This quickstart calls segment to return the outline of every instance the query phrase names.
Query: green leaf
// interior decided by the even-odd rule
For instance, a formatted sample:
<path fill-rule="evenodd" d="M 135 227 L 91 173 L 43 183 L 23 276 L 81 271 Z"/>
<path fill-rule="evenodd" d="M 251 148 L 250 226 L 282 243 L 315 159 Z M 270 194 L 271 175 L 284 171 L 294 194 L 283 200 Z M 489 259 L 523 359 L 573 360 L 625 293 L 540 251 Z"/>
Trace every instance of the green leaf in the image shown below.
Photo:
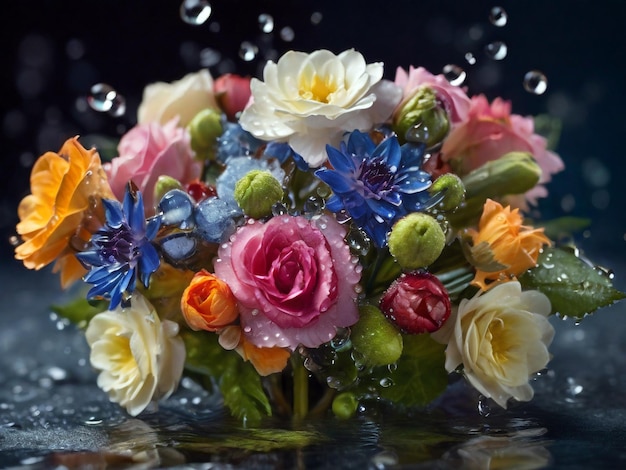
<path fill-rule="evenodd" d="M 388 377 L 394 385 L 381 389 L 381 396 L 395 403 L 407 406 L 425 406 L 441 394 L 445 389 L 448 383 L 448 375 L 445 369 L 445 346 L 436 342 L 428 334 L 403 336 L 404 346 L 403 353 L 397 364 L 397 368 L 391 372 L 386 368 L 377 368 L 382 377 Z"/>
<path fill-rule="evenodd" d="M 571 236 L 572 233 L 580 231 L 590 226 L 592 220 L 585 218 L 573 217 L 569 216 L 565 216 L 545 222 L 541 224 L 535 224 L 544 228 L 544 232 L 548 238 L 553 240 L 565 237 Z"/>
<path fill-rule="evenodd" d="M 247 424 L 256 424 L 261 421 L 263 415 L 271 416 L 271 407 L 268 399 L 263 389 L 260 377 L 254 368 L 249 362 L 245 362 L 235 351 L 228 351 L 219 346 L 217 334 L 202 332 L 192 332 L 188 331 L 182 333 L 187 352 L 187 358 L 186 365 L 187 369 L 197 374 L 212 378 L 218 385 L 226 405 L 230 410 L 232 415 L 237 417 Z"/>
<path fill-rule="evenodd" d="M 69 320 L 80 328 L 85 328 L 91 319 L 97 314 L 107 310 L 109 302 L 104 300 L 102 301 L 89 301 L 83 296 L 81 296 L 63 305 L 52 305 L 51 310 L 58 315 Z"/>
<path fill-rule="evenodd" d="M 541 291 L 550 299 L 552 306 L 552 312 L 573 317 L 579 319 L 601 307 L 606 306 L 626 297 L 626 295 L 613 287 L 610 277 L 582 260 L 574 254 L 557 248 L 546 248 L 539 257 L 536 267 L 530 270 L 520 277 L 519 281 L 525 289 L 535 289 Z"/>

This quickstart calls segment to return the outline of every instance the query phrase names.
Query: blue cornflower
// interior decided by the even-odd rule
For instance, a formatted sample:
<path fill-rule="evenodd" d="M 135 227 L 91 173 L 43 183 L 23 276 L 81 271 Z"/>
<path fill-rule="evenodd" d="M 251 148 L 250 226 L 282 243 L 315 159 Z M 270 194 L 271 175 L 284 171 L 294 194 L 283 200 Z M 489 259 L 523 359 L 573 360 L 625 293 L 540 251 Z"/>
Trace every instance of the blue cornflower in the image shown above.
<path fill-rule="evenodd" d="M 333 169 L 321 168 L 314 173 L 332 189 L 333 194 L 326 203 L 326 207 L 335 213 L 345 209 L 353 219 L 373 240 L 376 245 L 381 247 L 386 245 L 386 237 L 394 222 L 410 212 L 422 211 L 436 204 L 441 199 L 435 195 L 432 199 L 426 190 L 431 186 L 430 175 L 420 169 L 424 152 L 424 144 L 408 144 L 401 147 L 395 136 L 390 136 L 377 146 L 367 134 L 356 130 L 349 135 L 347 142 L 342 142 L 339 149 L 327 145 L 327 153 Z"/>
<path fill-rule="evenodd" d="M 101 298 L 110 299 L 109 309 L 113 309 L 119 305 L 125 293 L 131 293 L 135 290 L 137 275 L 143 284 L 147 287 L 150 276 L 159 267 L 160 259 L 157 251 L 150 241 L 155 237 L 160 225 L 160 220 L 157 216 L 146 221 L 144 207 L 141 192 L 127 188 L 123 204 L 113 200 L 103 200 L 106 220 L 105 225 L 91 237 L 91 249 L 75 255 L 89 271 L 83 280 L 93 285 L 87 295 L 88 299 Z"/>

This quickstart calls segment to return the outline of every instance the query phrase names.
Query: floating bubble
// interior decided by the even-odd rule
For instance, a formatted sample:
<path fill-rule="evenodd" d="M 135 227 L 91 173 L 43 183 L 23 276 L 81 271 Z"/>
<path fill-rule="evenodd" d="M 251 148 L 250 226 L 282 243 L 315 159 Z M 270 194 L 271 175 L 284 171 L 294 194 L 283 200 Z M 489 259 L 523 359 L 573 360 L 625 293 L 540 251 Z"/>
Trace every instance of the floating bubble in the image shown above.
<path fill-rule="evenodd" d="M 492 24 L 498 27 L 502 27 L 506 25 L 508 20 L 508 15 L 502 7 L 499 6 L 495 6 L 490 9 L 489 19 Z"/>
<path fill-rule="evenodd" d="M 117 94 L 117 92 L 110 85 L 103 83 L 99 83 L 92 86 L 87 101 L 90 107 L 96 111 L 103 112 L 109 112 L 113 105 L 113 101 Z"/>
<path fill-rule="evenodd" d="M 21 240 L 17 235 L 13 235 L 11 236 L 10 236 L 8 241 L 11 246 L 16 247 L 20 245 L 21 244 Z"/>
<path fill-rule="evenodd" d="M 313 13 L 312 14 L 310 20 L 313 25 L 317 25 L 322 21 L 323 17 L 323 16 L 321 12 L 315 12 Z"/>
<path fill-rule="evenodd" d="M 204 0 L 183 0 L 180 6 L 180 16 L 183 21 L 191 25 L 201 25 L 205 23 L 211 15 L 212 9 L 208 1 Z"/>
<path fill-rule="evenodd" d="M 200 65 L 203 67 L 209 67 L 215 65 L 219 63 L 221 59 L 221 53 L 215 49 L 209 48 L 205 48 L 200 51 Z"/>
<path fill-rule="evenodd" d="M 266 33 L 270 33 L 273 31 L 274 27 L 274 20 L 272 16 L 268 14 L 264 13 L 258 16 L 258 20 L 259 26 L 262 32 Z"/>
<path fill-rule="evenodd" d="M 548 82 L 546 77 L 541 71 L 535 70 L 531 70 L 525 74 L 523 81 L 523 85 L 525 90 L 532 94 L 541 95 L 546 91 Z"/>
<path fill-rule="evenodd" d="M 453 64 L 448 64 L 444 66 L 442 71 L 444 76 L 448 81 L 451 85 L 456 86 L 463 84 L 466 78 L 466 73 L 463 68 Z"/>
<path fill-rule="evenodd" d="M 126 111 L 126 102 L 125 98 L 121 95 L 117 93 L 111 102 L 111 106 L 108 113 L 115 117 L 120 117 L 124 115 Z"/>
<path fill-rule="evenodd" d="M 488 57 L 494 60 L 503 60 L 507 56 L 508 48 L 504 42 L 500 41 L 493 41 L 485 46 L 485 52 Z"/>
<path fill-rule="evenodd" d="M 465 57 L 465 59 L 469 65 L 473 65 L 476 64 L 476 60 L 477 61 L 473 53 L 469 52 L 467 52 L 464 57 Z"/>
<path fill-rule="evenodd" d="M 249 62 L 255 59 L 255 58 L 258 53 L 258 47 L 254 44 L 248 41 L 245 41 L 241 43 L 239 50 L 239 57 L 245 61 Z"/>
<path fill-rule="evenodd" d="M 295 34 L 294 29 L 288 26 L 286 26 L 282 28 L 280 32 L 280 36 L 283 41 L 290 42 L 294 40 Z"/>

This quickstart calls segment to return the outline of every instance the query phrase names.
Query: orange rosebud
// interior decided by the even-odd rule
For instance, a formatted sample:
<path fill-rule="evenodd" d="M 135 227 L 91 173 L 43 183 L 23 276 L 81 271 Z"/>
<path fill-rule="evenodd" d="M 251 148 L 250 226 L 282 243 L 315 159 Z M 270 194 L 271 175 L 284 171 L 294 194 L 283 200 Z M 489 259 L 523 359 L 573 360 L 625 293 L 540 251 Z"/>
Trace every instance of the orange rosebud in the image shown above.
<path fill-rule="evenodd" d="M 238 315 L 236 300 L 227 284 L 223 281 L 205 270 L 201 270 L 194 276 L 189 285 L 184 291 L 181 300 L 181 308 L 184 318 L 191 329 L 198 330 L 217 331 L 227 326 L 237 319 Z"/>
<path fill-rule="evenodd" d="M 71 247 L 72 238 L 76 237 L 83 245 L 89 238 L 91 233 L 101 225 L 104 215 L 101 204 L 101 198 L 115 199 L 111 191 L 98 154 L 95 149 L 87 150 L 78 142 L 78 138 L 74 137 L 66 141 L 58 153 L 48 152 L 42 155 L 35 163 L 31 172 L 31 193 L 20 202 L 18 209 L 19 222 L 15 228 L 24 242 L 15 248 L 15 258 L 22 261 L 27 268 L 38 270 L 56 260 L 55 271 L 61 271 L 61 279 L 64 286 L 77 279 L 83 274 L 84 270 L 77 261 L 69 258 L 77 247 Z"/>
<path fill-rule="evenodd" d="M 518 209 L 511 210 L 510 206 L 505 207 L 490 199 L 486 200 L 479 223 L 478 231 L 470 229 L 466 232 L 472 237 L 473 245 L 469 251 L 470 257 L 477 270 L 472 283 L 485 291 L 493 284 L 487 285 L 485 281 L 507 281 L 535 266 L 541 249 L 545 245 L 551 245 L 550 241 L 544 234 L 542 228 L 538 229 L 522 225 L 522 218 Z"/>

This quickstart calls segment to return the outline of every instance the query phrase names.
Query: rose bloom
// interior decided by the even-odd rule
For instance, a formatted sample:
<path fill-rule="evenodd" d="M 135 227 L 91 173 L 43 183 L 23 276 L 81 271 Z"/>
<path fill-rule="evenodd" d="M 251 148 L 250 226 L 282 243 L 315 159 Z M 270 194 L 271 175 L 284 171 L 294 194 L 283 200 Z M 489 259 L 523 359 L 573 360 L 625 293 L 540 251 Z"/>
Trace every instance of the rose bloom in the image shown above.
<path fill-rule="evenodd" d="M 238 316 L 238 312 L 236 300 L 227 284 L 206 270 L 202 270 L 196 274 L 181 296 L 181 310 L 188 325 L 194 330 L 218 331 L 236 320 Z"/>
<path fill-rule="evenodd" d="M 492 399 L 502 407 L 506 409 L 508 399 L 512 397 L 519 401 L 529 401 L 533 395 L 533 390 L 528 382 L 531 375 L 545 368 L 550 358 L 548 347 L 554 335 L 554 330 L 548 321 L 547 316 L 551 310 L 550 302 L 545 295 L 537 291 L 522 291 L 519 282 L 509 282 L 495 287 L 491 290 L 461 301 L 456 316 L 452 336 L 446 349 L 446 371 L 452 372 L 462 365 L 464 374 L 468 380 L 481 394 Z"/>
<path fill-rule="evenodd" d="M 113 195 L 101 166 L 100 158 L 95 149 L 87 150 L 78 142 L 78 138 L 74 137 L 66 141 L 58 153 L 48 152 L 39 157 L 32 168 L 30 181 L 31 193 L 21 200 L 18 209 L 19 223 L 15 227 L 23 242 L 15 250 L 15 258 L 22 261 L 27 268 L 38 270 L 56 260 L 55 271 L 61 271 L 61 282 L 64 287 L 84 274 L 85 270 L 73 255 L 74 251 L 71 243 L 86 244 L 92 233 L 102 225 L 104 218 L 104 213 L 101 202 L 102 198 L 114 199 Z"/>
<path fill-rule="evenodd" d="M 434 75 L 422 67 L 415 68 L 411 66 L 408 73 L 402 68 L 398 67 L 396 71 L 395 84 L 403 89 L 403 93 L 402 100 L 396 109 L 401 109 L 415 94 L 420 88 L 425 87 L 431 88 L 435 93 L 438 99 L 442 101 L 450 117 L 450 124 L 455 125 L 463 122 L 467 119 L 470 107 L 471 101 L 463 89 L 457 86 L 451 85 L 449 81 L 442 75 Z"/>
<path fill-rule="evenodd" d="M 394 281 L 381 298 L 380 305 L 381 309 L 403 332 L 412 334 L 429 333 L 436 331 L 444 324 L 450 315 L 451 307 L 449 296 L 445 288 L 435 275 L 425 272 L 414 272 L 404 274 Z"/>
<path fill-rule="evenodd" d="M 228 73 L 221 76 L 215 80 L 214 88 L 214 92 L 220 107 L 230 120 L 234 120 L 237 114 L 245 109 L 251 95 L 250 84 L 251 78 Z"/>
<path fill-rule="evenodd" d="M 507 281 L 513 276 L 517 276 L 536 265 L 537 259 L 543 246 L 552 244 L 549 238 L 544 235 L 543 228 L 536 229 L 522 225 L 522 218 L 518 209 L 513 209 L 509 206 L 505 207 L 489 198 L 484 205 L 477 231 L 469 228 L 466 232 L 472 237 L 473 245 L 470 250 L 477 270 L 472 283 L 484 290 L 488 288 L 486 281 Z"/>
<path fill-rule="evenodd" d="M 87 342 L 91 348 L 90 359 L 91 365 L 100 371 L 97 381 L 98 386 L 109 394 L 110 400 L 126 408 L 130 415 L 135 416 L 142 412 L 151 401 L 166 398 L 174 392 L 181 378 L 186 355 L 183 341 L 178 334 L 179 328 L 177 323 L 167 320 L 160 320 L 153 307 L 142 295 L 134 294 L 132 298 L 132 306 L 96 314 L 89 323 L 86 333 Z"/>
<path fill-rule="evenodd" d="M 295 152 L 301 155 L 309 166 L 318 167 L 327 160 L 325 145 L 338 146 L 344 132 L 356 130 L 368 131 L 376 124 L 386 121 L 401 98 L 401 90 L 391 82 L 381 81 L 383 74 L 383 63 L 366 64 L 362 55 L 354 50 L 348 50 L 338 55 L 326 50 L 319 50 L 309 54 L 292 51 L 287 52 L 275 63 L 269 60 L 264 69 L 264 81 L 251 79 L 252 102 L 243 112 L 240 119 L 241 126 L 256 137 L 268 141 L 288 142 Z"/>
<path fill-rule="evenodd" d="M 334 218 L 325 216 L 309 221 L 305 217 L 276 216 L 265 223 L 252 220 L 238 230 L 228 243 L 221 245 L 215 265 L 215 274 L 229 285 L 239 304 L 241 325 L 248 340 L 257 347 L 286 347 L 293 350 L 300 344 L 313 348 L 335 337 L 337 327 L 346 327 L 355 323 L 358 318 L 356 286 L 360 278 L 360 267 L 352 262 L 350 251 L 344 240 L 345 230 Z"/>
<path fill-rule="evenodd" d="M 490 105 L 484 94 L 472 98 L 469 116 L 466 122 L 454 128 L 444 142 L 442 153 L 443 160 L 450 163 L 457 173 L 462 176 L 490 161 L 495 160 L 507 153 L 514 151 L 528 152 L 533 155 L 542 171 L 538 186 L 526 193 L 526 199 L 534 204 L 536 199 L 548 195 L 543 184 L 551 180 L 551 175 L 562 170 L 564 166 L 559 156 L 546 148 L 546 139 L 534 133 L 534 123 L 532 118 L 511 114 L 511 103 L 497 97 Z"/>
<path fill-rule="evenodd" d="M 126 186 L 131 179 L 143 194 L 146 216 L 154 215 L 157 202 L 154 199 L 154 189 L 159 176 L 166 175 L 172 177 L 184 185 L 200 177 L 201 164 L 194 159 L 194 155 L 190 145 L 190 137 L 186 130 L 177 126 L 177 120 L 173 119 L 163 126 L 155 122 L 137 125 L 125 134 L 120 141 L 118 148 L 119 156 L 103 166 L 108 176 L 112 190 L 119 200 L 123 199 Z"/>
<path fill-rule="evenodd" d="M 189 74 L 179 80 L 170 83 L 160 82 L 153 83 L 144 88 L 142 100 L 138 109 L 138 124 L 154 122 L 165 124 L 177 116 L 180 127 L 185 127 L 197 113 L 207 108 L 218 109 L 213 90 L 214 85 L 213 79 L 208 70 L 203 69 L 198 72 Z"/>

